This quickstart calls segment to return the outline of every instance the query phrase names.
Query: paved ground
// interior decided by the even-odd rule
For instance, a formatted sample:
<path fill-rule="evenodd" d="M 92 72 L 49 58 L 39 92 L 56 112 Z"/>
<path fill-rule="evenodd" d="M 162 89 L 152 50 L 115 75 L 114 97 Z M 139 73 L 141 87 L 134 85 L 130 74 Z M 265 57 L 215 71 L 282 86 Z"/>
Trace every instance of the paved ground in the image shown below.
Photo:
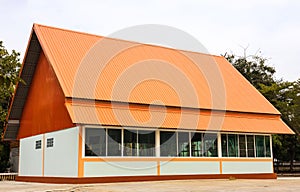
<path fill-rule="evenodd" d="M 272 192 L 277 191 L 284 192 L 291 191 L 300 192 L 300 177 L 297 178 L 279 178 L 276 180 L 194 180 L 172 181 L 141 182 L 120 183 L 106 184 L 102 184 L 66 185 L 50 184 L 30 183 L 6 181 L 0 181 L 0 192 L 87 192 L 85 191 L 92 192 L 135 192 L 139 191 L 148 192 L 155 192 L 159 191 L 168 192 L 191 192 L 212 191 L 216 191 L 220 192 L 222 191 L 261 192 L 259 191 L 268 192 Z"/>

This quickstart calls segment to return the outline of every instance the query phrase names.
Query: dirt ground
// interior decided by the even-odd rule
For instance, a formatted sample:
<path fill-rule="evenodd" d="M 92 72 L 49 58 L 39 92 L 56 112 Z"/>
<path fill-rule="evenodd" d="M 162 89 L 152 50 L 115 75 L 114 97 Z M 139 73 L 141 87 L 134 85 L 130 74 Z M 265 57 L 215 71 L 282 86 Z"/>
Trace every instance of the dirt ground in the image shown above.
<path fill-rule="evenodd" d="M 300 176 L 295 178 L 279 178 L 276 180 L 189 180 L 175 181 L 177 180 L 169 181 L 135 182 L 123 183 L 101 184 L 89 184 L 73 185 L 67 184 L 63 185 L 59 184 L 51 184 L 31 183 L 8 181 L 0 181 L 0 192 L 88 192 L 136 192 L 140 191 L 147 192 L 155 192 L 159 191 L 168 192 L 190 192 L 213 191 L 219 191 L 217 192 L 226 191 L 253 192 L 265 191 L 263 192 L 272 192 L 277 191 L 284 192 L 291 191 L 300 192 Z"/>

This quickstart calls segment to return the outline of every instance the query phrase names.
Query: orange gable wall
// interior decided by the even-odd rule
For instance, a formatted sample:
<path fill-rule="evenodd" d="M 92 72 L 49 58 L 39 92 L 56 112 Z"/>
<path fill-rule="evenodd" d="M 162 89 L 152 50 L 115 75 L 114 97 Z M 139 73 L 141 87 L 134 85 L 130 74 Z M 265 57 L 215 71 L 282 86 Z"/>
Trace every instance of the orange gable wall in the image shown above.
<path fill-rule="evenodd" d="M 41 52 L 40 56 L 33 78 L 21 119 L 19 132 L 18 135 L 18 139 L 30 136 L 53 131 L 59 130 L 70 127 L 74 126 L 66 109 L 65 104 L 65 97 L 63 93 L 56 77 L 52 68 L 49 64 L 43 52 Z"/>

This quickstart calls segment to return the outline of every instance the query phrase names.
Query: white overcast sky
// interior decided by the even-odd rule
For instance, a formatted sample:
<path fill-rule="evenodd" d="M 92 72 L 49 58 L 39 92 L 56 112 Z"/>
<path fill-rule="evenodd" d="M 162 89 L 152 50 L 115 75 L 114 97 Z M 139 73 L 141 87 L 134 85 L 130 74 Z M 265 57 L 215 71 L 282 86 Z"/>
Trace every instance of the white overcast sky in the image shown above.
<path fill-rule="evenodd" d="M 36 23 L 85 32 L 106 36 L 117 31 L 131 26 L 145 24 L 160 24 L 175 27 L 184 31 L 193 36 L 205 46 L 210 53 L 217 55 L 223 54 L 226 52 L 232 52 L 236 54 L 243 55 L 243 49 L 249 45 L 247 51 L 248 55 L 254 54 L 260 49 L 263 56 L 269 58 L 269 64 L 275 68 L 277 72 L 276 75 L 277 79 L 282 78 L 289 81 L 297 80 L 300 76 L 300 1 L 296 0 L 204 0 L 115 0 L 44 0 L 0 0 L 0 14 L 1 18 L 0 33 L 0 40 L 4 42 L 5 47 L 10 50 L 14 49 L 20 52 L 23 56 L 26 48 L 31 29 L 33 23 Z"/>

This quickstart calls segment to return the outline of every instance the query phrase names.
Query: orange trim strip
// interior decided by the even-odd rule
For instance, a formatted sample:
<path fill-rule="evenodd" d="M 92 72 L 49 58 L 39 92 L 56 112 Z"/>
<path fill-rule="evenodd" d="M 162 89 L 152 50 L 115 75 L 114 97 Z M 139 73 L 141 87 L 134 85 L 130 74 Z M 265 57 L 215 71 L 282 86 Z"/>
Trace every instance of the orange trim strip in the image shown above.
<path fill-rule="evenodd" d="M 82 161 L 87 162 L 106 162 L 104 161 L 110 162 L 114 162 L 119 161 L 123 162 L 138 161 L 183 161 L 181 162 L 190 161 L 226 161 L 243 162 L 247 161 L 252 162 L 262 162 L 268 161 L 266 162 L 271 162 L 273 161 L 272 158 L 177 158 L 179 157 L 170 158 L 166 157 L 168 158 L 158 157 L 160 158 L 154 157 L 149 157 L 145 158 L 139 157 L 102 157 L 104 158 L 97 157 L 93 158 L 89 157 L 84 157 L 86 158 L 82 158 Z"/>
<path fill-rule="evenodd" d="M 153 157 L 142 158 L 140 157 L 106 157 L 102 158 L 83 158 L 83 161 L 86 162 L 106 162 L 104 161 L 110 162 L 123 161 L 121 162 L 139 161 L 218 161 L 221 159 L 217 158 L 175 158 L 177 157 L 171 158 L 166 157 L 168 158 L 159 157 L 161 158 Z"/>
<path fill-rule="evenodd" d="M 84 175 L 84 162 L 82 158 L 82 128 L 80 125 L 79 129 L 78 140 L 78 177 L 83 177 Z"/>
<path fill-rule="evenodd" d="M 161 169 L 160 165 L 160 161 L 157 161 L 157 175 L 160 176 L 160 169 Z"/>
<path fill-rule="evenodd" d="M 171 180 L 176 180 L 199 179 L 227 179 L 231 178 L 242 179 L 276 179 L 278 174 L 272 173 L 267 173 L 265 174 L 218 174 L 196 175 L 171 175 L 149 176 L 132 176 L 110 177 L 96 177 L 74 178 L 52 177 L 39 177 L 17 176 L 15 181 L 30 182 L 50 183 L 63 184 L 76 184 L 99 183 L 106 183 L 123 182 L 144 181 L 148 181 Z"/>

